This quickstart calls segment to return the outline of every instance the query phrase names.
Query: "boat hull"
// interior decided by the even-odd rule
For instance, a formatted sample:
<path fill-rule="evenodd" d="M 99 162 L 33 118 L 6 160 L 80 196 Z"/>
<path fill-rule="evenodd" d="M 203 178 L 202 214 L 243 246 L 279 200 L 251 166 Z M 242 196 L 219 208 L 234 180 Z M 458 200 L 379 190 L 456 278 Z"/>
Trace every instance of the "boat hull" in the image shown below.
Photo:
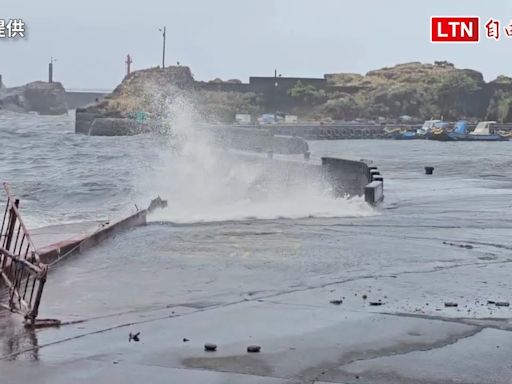
<path fill-rule="evenodd" d="M 463 135 L 459 138 L 456 140 L 461 141 L 507 141 L 510 139 L 507 137 L 501 136 L 496 134 L 482 135 L 473 135 L 469 134 L 467 135 Z"/>
<path fill-rule="evenodd" d="M 456 135 L 452 132 L 448 132 L 443 129 L 439 130 L 434 130 L 428 133 L 427 137 L 429 140 L 446 141 L 457 141 L 458 139 Z"/>
<path fill-rule="evenodd" d="M 489 134 L 488 135 L 482 134 L 466 134 L 454 132 L 448 132 L 444 130 L 434 130 L 429 133 L 428 138 L 429 140 L 446 141 L 486 141 L 490 142 L 499 141 L 508 141 L 510 137 L 509 135 Z"/>

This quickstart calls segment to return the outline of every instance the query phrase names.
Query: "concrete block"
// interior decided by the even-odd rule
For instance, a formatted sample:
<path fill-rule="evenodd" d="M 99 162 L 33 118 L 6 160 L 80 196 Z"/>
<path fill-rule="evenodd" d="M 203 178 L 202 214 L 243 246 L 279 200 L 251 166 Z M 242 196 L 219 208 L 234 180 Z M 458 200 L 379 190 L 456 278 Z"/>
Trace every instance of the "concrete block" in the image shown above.
<path fill-rule="evenodd" d="M 374 177 L 373 175 L 373 180 L 371 181 L 379 181 L 383 183 L 384 183 L 384 179 L 382 175 L 375 175 Z"/>
<path fill-rule="evenodd" d="M 375 177 L 375 176 L 380 175 L 380 172 L 376 169 L 370 169 L 370 181 L 374 181 Z"/>
<path fill-rule="evenodd" d="M 381 181 L 372 181 L 372 182 L 365 186 L 365 200 L 368 204 L 375 205 L 379 203 L 383 200 L 384 196 L 383 189 L 383 182 Z"/>
<path fill-rule="evenodd" d="M 89 134 L 92 136 L 123 136 L 132 135 L 140 133 L 136 124 L 133 120 L 129 119 L 119 118 L 95 118 L 91 126 Z"/>

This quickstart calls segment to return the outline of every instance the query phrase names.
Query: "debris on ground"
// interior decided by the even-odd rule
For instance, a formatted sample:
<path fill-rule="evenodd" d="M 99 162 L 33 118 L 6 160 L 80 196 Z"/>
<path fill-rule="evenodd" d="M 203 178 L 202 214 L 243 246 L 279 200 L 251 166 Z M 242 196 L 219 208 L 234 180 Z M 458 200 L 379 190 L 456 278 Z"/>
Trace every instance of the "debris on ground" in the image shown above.
<path fill-rule="evenodd" d="M 206 343 L 204 346 L 204 350 L 209 352 L 213 352 L 217 350 L 217 345 L 213 343 Z"/>
<path fill-rule="evenodd" d="M 469 249 L 473 249 L 474 247 L 472 245 L 468 244 L 458 244 L 451 242 L 443 241 L 442 243 L 446 245 L 462 248 Z"/>
<path fill-rule="evenodd" d="M 445 302 L 444 305 L 446 307 L 458 307 L 458 303 L 452 302 Z"/>
<path fill-rule="evenodd" d="M 133 339 L 134 342 L 138 342 L 140 341 L 139 336 L 140 336 L 140 332 L 138 332 L 134 334 L 133 335 L 130 331 L 129 336 L 129 341 L 130 343 Z"/>
<path fill-rule="evenodd" d="M 343 302 L 343 300 L 339 299 L 334 299 L 336 300 L 331 300 L 330 303 L 334 305 L 341 305 Z"/>
<path fill-rule="evenodd" d="M 251 345 L 247 347 L 247 352 L 250 353 L 259 353 L 261 350 L 261 346 L 257 345 Z"/>

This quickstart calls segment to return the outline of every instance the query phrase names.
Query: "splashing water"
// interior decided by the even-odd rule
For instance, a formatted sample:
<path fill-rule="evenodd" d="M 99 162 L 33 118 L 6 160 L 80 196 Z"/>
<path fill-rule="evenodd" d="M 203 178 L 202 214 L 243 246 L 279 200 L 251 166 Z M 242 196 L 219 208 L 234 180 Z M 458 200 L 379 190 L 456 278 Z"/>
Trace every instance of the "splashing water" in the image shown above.
<path fill-rule="evenodd" d="M 140 188 L 154 196 L 156 192 L 168 201 L 168 207 L 152 215 L 151 220 L 186 223 L 254 219 L 294 218 L 313 217 L 356 217 L 372 215 L 376 212 L 366 204 L 362 198 L 342 199 L 334 198 L 327 183 L 318 177 L 314 179 L 307 178 L 301 173 L 289 173 L 287 168 L 277 166 L 280 161 L 275 160 L 270 168 L 268 161 L 255 157 L 250 161 L 222 148 L 207 129 L 202 128 L 196 119 L 197 115 L 190 103 L 183 98 L 179 98 L 168 104 L 166 115 L 170 128 L 167 134 L 169 149 L 158 149 L 158 162 L 152 166 L 152 171 L 140 178 Z"/>

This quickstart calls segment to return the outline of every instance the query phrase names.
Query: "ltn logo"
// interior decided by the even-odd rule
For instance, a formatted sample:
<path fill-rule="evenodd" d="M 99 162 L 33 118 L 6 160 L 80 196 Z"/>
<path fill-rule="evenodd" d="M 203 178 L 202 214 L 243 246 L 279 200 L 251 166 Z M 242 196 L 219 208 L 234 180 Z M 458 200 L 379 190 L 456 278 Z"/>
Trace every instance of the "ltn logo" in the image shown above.
<path fill-rule="evenodd" d="M 472 17 L 431 17 L 431 42 L 479 42 L 479 17 Z"/>

